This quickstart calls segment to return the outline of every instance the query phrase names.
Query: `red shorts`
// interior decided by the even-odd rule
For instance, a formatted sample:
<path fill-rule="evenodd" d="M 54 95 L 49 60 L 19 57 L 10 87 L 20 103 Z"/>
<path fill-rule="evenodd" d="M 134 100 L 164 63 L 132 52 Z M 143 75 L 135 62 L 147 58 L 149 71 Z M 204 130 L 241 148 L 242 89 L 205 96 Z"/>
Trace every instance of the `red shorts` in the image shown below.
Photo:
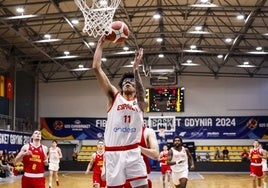
<path fill-rule="evenodd" d="M 106 187 L 106 181 L 103 181 L 101 178 L 101 174 L 99 174 L 93 173 L 93 184 L 99 184 L 100 186 L 100 188 L 102 188 Z"/>
<path fill-rule="evenodd" d="M 255 176 L 259 178 L 263 176 L 262 166 L 258 166 L 250 165 L 250 174 L 251 176 Z"/>
<path fill-rule="evenodd" d="M 132 188 L 130 182 L 127 180 L 124 186 L 124 188 Z M 150 179 L 148 179 L 148 188 L 152 188 L 152 183 Z"/>
<path fill-rule="evenodd" d="M 30 177 L 22 176 L 21 183 L 21 188 L 45 188 L 45 177 L 35 178 Z"/>
<path fill-rule="evenodd" d="M 167 171 L 171 172 L 171 169 L 169 165 L 163 165 L 162 163 L 161 168 L 161 172 L 163 175 L 167 173 L 165 172 L 169 172 Z"/>

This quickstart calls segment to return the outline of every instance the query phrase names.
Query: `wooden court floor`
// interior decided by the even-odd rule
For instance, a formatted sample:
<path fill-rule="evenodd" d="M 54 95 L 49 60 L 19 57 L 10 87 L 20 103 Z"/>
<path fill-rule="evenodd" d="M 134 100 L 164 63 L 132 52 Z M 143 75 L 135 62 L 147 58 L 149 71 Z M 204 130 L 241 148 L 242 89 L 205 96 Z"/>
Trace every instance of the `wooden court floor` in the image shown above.
<path fill-rule="evenodd" d="M 187 188 L 252 188 L 252 180 L 248 174 L 230 173 L 219 174 L 215 173 L 211 174 L 205 173 L 199 173 L 202 178 L 190 178 L 188 182 Z M 60 186 L 57 188 L 78 188 L 76 187 L 85 188 L 92 188 L 92 174 L 86 175 L 82 172 L 59 172 L 59 178 Z M 0 180 L 0 188 L 20 188 L 20 177 L 16 177 L 14 178 L 9 178 L 8 183 L 6 179 Z M 153 183 L 153 188 L 162 188 L 161 175 L 158 171 L 157 173 L 150 177 Z M 57 187 L 54 183 L 53 188 Z M 47 182 L 48 182 L 48 178 L 46 178 Z M 48 187 L 48 183 L 47 183 L 46 187 Z"/>

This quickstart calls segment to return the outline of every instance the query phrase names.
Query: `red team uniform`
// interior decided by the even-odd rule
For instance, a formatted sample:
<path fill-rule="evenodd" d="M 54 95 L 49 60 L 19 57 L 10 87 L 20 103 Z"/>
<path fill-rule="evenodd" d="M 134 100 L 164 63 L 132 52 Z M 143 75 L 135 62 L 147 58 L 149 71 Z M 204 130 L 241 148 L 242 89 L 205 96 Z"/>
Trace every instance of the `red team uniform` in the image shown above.
<path fill-rule="evenodd" d="M 170 173 L 171 171 L 170 165 L 167 165 L 168 151 L 164 152 L 166 151 L 163 151 L 160 153 L 161 157 L 160 163 L 162 176 L 163 175 L 165 174 L 169 171 Z"/>
<path fill-rule="evenodd" d="M 28 150 L 32 152 L 32 155 L 25 155 L 23 158 L 24 170 L 24 174 L 22 177 L 22 179 L 21 184 L 22 188 L 45 188 L 45 179 L 44 175 L 45 169 L 44 163 L 45 159 L 45 155 L 42 144 L 41 146 L 35 147 L 33 145 L 29 144 L 29 148 Z"/>
<path fill-rule="evenodd" d="M 255 148 L 257 149 L 253 148 L 255 149 L 251 150 L 250 155 L 250 175 L 252 176 L 261 177 L 263 176 L 262 165 L 262 160 L 261 156 L 263 152 L 264 151 L 260 148 Z"/>
<path fill-rule="evenodd" d="M 93 174 L 93 184 L 99 184 L 101 188 L 106 186 L 106 182 L 101 179 L 101 175 L 103 166 L 104 153 L 100 154 L 97 151 L 96 153 L 94 163 L 93 170 L 92 168 Z"/>

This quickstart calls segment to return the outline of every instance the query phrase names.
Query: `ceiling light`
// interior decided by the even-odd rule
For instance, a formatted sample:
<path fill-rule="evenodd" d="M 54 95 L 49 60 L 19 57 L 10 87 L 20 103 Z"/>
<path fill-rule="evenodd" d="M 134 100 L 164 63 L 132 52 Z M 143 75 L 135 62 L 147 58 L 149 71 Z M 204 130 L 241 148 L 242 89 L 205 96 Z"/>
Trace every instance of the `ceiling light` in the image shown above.
<path fill-rule="evenodd" d="M 158 56 L 159 58 L 163 58 L 164 56 L 164 54 L 159 54 Z"/>
<path fill-rule="evenodd" d="M 203 8 L 208 8 L 219 7 L 219 5 L 208 2 L 208 3 L 194 4 L 188 5 L 192 7 Z"/>
<path fill-rule="evenodd" d="M 36 17 L 39 15 L 35 15 L 29 14 L 31 15 L 26 15 L 14 16 L 2 18 L 3 19 L 9 20 L 20 19 L 26 19 Z"/>
<path fill-rule="evenodd" d="M 124 49 L 122 50 L 128 51 L 129 49 L 130 48 L 126 46 L 122 48 Z"/>
<path fill-rule="evenodd" d="M 249 54 L 264 55 L 268 54 L 268 52 L 260 51 L 250 51 L 252 52 L 246 52 Z"/>
<path fill-rule="evenodd" d="M 239 16 L 238 14 L 236 18 L 239 20 L 243 20 L 245 17 L 245 16 L 240 14 Z"/>
<path fill-rule="evenodd" d="M 64 51 L 64 53 L 67 57 L 70 53 L 69 51 Z"/>
<path fill-rule="evenodd" d="M 158 42 L 162 42 L 164 40 L 161 38 L 157 38 L 156 41 Z"/>
<path fill-rule="evenodd" d="M 233 41 L 232 40 L 231 38 L 227 38 L 226 37 L 225 42 L 229 43 Z"/>
<path fill-rule="evenodd" d="M 115 53 L 114 54 L 118 55 L 131 54 L 135 53 L 135 51 L 124 51 Z"/>
<path fill-rule="evenodd" d="M 79 68 L 71 69 L 71 71 L 84 71 L 91 70 L 91 68 L 83 68 L 85 67 L 81 68 L 77 67 Z"/>
<path fill-rule="evenodd" d="M 175 72 L 174 68 L 170 69 L 151 69 L 150 67 L 150 73 L 174 73 Z"/>
<path fill-rule="evenodd" d="M 191 49 L 189 50 L 183 50 L 183 52 L 197 53 L 202 53 L 207 51 L 201 50 L 197 50 Z"/>
<path fill-rule="evenodd" d="M 222 56 L 224 55 L 220 54 L 216 57 L 220 59 L 224 57 Z"/>
<path fill-rule="evenodd" d="M 187 63 L 183 63 L 180 65 L 187 66 L 199 66 L 199 64 L 191 62 L 193 61 L 189 59 L 185 62 Z"/>
<path fill-rule="evenodd" d="M 41 43 L 52 42 L 56 42 L 62 40 L 60 39 L 45 39 L 43 40 L 33 41 L 33 43 Z"/>
<path fill-rule="evenodd" d="M 243 62 L 243 64 L 239 65 L 237 65 L 237 67 L 244 68 L 253 68 L 257 66 L 250 64 L 248 63 L 250 62 Z"/>
<path fill-rule="evenodd" d="M 196 26 L 195 29 L 197 31 L 201 31 L 203 27 L 201 26 Z"/>
<path fill-rule="evenodd" d="M 84 65 L 80 64 L 79 63 L 78 68 L 84 68 Z"/>
<path fill-rule="evenodd" d="M 76 58 L 80 56 L 72 55 L 67 55 L 63 56 L 56 57 L 53 59 L 67 59 Z"/>
<path fill-rule="evenodd" d="M 196 49 L 196 45 L 192 45 L 191 44 L 190 49 Z"/>
<path fill-rule="evenodd" d="M 19 7 L 15 10 L 19 13 L 23 13 L 22 14 L 24 13 L 24 8 L 20 7 Z"/>
<path fill-rule="evenodd" d="M 80 22 L 78 21 L 80 20 L 74 19 L 70 21 L 75 25 L 76 25 Z"/>
<path fill-rule="evenodd" d="M 45 33 L 44 38 L 49 39 L 51 38 L 51 35 L 50 34 L 46 34 Z"/>
<path fill-rule="evenodd" d="M 257 51 L 261 51 L 262 49 L 262 47 L 258 46 L 260 47 L 256 47 L 256 49 Z"/>
<path fill-rule="evenodd" d="M 93 46 L 96 44 L 93 42 L 89 42 L 88 45 Z"/>
<path fill-rule="evenodd" d="M 160 19 L 161 17 L 162 16 L 158 13 L 157 13 L 153 15 L 153 18 L 156 19 Z"/>
<path fill-rule="evenodd" d="M 107 60 L 107 58 L 101 58 L 101 61 L 106 62 Z"/>
<path fill-rule="evenodd" d="M 194 34 L 213 34 L 211 32 L 203 31 L 190 31 L 187 33 Z"/>

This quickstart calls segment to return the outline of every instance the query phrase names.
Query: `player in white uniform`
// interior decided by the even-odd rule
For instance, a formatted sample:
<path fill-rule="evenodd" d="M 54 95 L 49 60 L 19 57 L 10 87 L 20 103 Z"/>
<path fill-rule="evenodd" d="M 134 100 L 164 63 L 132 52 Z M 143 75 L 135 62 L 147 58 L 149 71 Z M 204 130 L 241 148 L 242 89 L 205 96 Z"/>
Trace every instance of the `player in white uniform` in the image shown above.
<path fill-rule="evenodd" d="M 58 187 L 59 186 L 58 173 L 59 168 L 60 158 L 62 158 L 62 154 L 61 150 L 57 145 L 57 141 L 55 140 L 52 141 L 52 146 L 50 147 L 48 152 L 49 164 L 49 188 L 52 188 L 52 185 L 53 173 L 56 179 L 56 183 Z"/>
<path fill-rule="evenodd" d="M 267 175 L 268 171 L 267 160 L 268 154 L 267 150 L 263 150 L 262 163 L 261 161 L 262 166 L 263 176 L 263 188 L 267 188 L 267 183 L 268 179 Z M 260 145 L 260 148 L 262 148 L 262 145 Z"/>
<path fill-rule="evenodd" d="M 133 73 L 124 74 L 119 84 L 121 92 L 118 91 L 115 86 L 113 86 L 104 72 L 101 67 L 101 62 L 103 47 L 107 37 L 104 35 L 99 39 L 94 56 L 92 67 L 94 71 L 101 88 L 107 97 L 108 101 L 107 108 L 108 114 L 104 137 L 105 143 L 105 164 L 107 187 L 115 187 L 120 188 L 124 186 L 126 180 L 130 181 L 132 187 L 139 188 L 147 188 L 147 176 L 146 167 L 141 154 L 141 150 L 138 145 L 141 139 L 143 120 L 143 112 L 147 106 L 145 99 L 145 91 L 143 87 L 139 73 L 139 67 L 143 54 L 143 49 L 139 49 L 139 53 L 135 53 L 135 57 L 133 67 Z"/>
<path fill-rule="evenodd" d="M 187 183 L 188 179 L 188 175 L 189 171 L 188 166 L 188 162 L 190 162 L 190 169 L 194 169 L 194 163 L 193 158 L 191 154 L 188 149 L 182 146 L 182 140 L 180 137 L 176 136 L 175 136 L 173 140 L 173 147 L 169 150 L 168 155 L 168 159 L 167 164 L 170 165 L 171 165 L 172 172 L 172 180 L 176 188 L 186 188 Z"/>

